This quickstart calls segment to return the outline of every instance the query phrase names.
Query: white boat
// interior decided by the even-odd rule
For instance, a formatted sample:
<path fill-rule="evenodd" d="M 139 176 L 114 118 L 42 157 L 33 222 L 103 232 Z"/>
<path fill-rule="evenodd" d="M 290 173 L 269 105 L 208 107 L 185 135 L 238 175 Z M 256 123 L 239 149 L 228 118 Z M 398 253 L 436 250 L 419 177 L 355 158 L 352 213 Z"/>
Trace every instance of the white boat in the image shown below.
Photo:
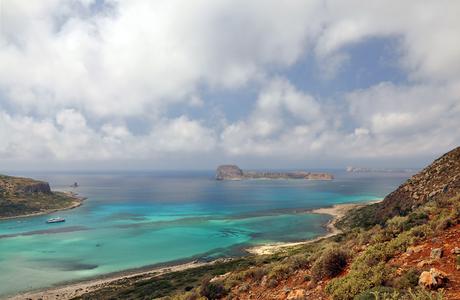
<path fill-rule="evenodd" d="M 46 223 L 56 223 L 65 222 L 65 219 L 60 217 L 55 217 L 57 218 L 52 218 L 47 220 Z"/>

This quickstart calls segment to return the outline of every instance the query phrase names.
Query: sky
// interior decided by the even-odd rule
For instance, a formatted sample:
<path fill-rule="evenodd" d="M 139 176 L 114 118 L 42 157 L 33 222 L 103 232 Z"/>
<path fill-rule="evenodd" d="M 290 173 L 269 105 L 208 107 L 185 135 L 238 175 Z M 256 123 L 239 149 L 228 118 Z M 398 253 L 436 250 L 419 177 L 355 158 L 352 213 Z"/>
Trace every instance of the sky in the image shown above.
<path fill-rule="evenodd" d="M 460 1 L 371 0 L 367 1 L 265 0 L 43 0 L 0 0 L 0 169 L 211 169 L 221 163 L 236 163 L 245 168 L 340 168 L 350 165 L 368 167 L 420 167 L 460 144 Z"/>

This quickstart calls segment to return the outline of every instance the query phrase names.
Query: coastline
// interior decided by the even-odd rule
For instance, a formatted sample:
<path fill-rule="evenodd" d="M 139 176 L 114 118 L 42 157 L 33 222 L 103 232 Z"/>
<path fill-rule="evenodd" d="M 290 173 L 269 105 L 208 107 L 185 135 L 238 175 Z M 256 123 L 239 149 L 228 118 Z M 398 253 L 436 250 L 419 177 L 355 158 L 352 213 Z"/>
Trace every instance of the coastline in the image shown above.
<path fill-rule="evenodd" d="M 320 214 L 324 214 L 332 216 L 332 218 L 326 225 L 327 230 L 328 232 L 324 235 L 319 236 L 315 238 L 303 241 L 295 242 L 278 243 L 266 244 L 252 247 L 245 249 L 248 253 L 256 255 L 269 255 L 281 251 L 286 248 L 308 244 L 313 243 L 319 240 L 327 238 L 340 234 L 342 231 L 336 227 L 336 223 L 349 211 L 353 209 L 380 202 L 383 200 L 379 199 L 377 200 L 372 200 L 363 202 L 353 203 L 336 204 L 330 207 L 320 208 L 307 211 L 305 212 L 309 213 Z"/>
<path fill-rule="evenodd" d="M 140 280 L 150 279 L 167 273 L 176 272 L 208 265 L 218 262 L 223 259 L 218 259 L 210 262 L 201 262 L 195 261 L 169 266 L 167 265 L 150 269 L 140 268 L 143 271 L 123 271 L 110 275 L 110 274 L 82 281 L 70 283 L 48 288 L 40 289 L 34 291 L 24 292 L 9 296 L 4 299 L 17 300 L 29 299 L 32 300 L 42 300 L 71 299 L 102 288 L 110 284 L 116 283 L 118 281 L 124 280 L 136 277 Z"/>
<path fill-rule="evenodd" d="M 37 216 L 50 214 L 55 212 L 67 210 L 74 209 L 82 205 L 84 200 L 88 198 L 79 196 L 75 193 L 73 192 L 67 191 L 65 192 L 59 192 L 65 194 L 74 200 L 72 202 L 69 206 L 61 208 L 52 209 L 21 215 L 6 217 L 0 217 L 0 221 L 5 220 L 24 218 Z"/>
<path fill-rule="evenodd" d="M 45 300 L 70 299 L 102 288 L 111 284 L 115 284 L 119 281 L 130 279 L 136 277 L 140 280 L 150 279 L 165 274 L 214 264 L 224 259 L 220 258 L 215 260 L 207 262 L 200 262 L 195 260 L 190 262 L 152 267 L 147 266 L 136 270 L 130 270 L 99 276 L 94 278 L 76 282 L 66 283 L 57 286 L 20 293 L 7 297 L 14 300 L 27 299 L 36 300 L 40 299 Z M 382 199 L 356 203 L 337 204 L 330 207 L 321 208 L 305 211 L 307 213 L 324 214 L 331 215 L 333 218 L 326 225 L 328 233 L 306 241 L 268 244 L 247 248 L 244 251 L 254 255 L 266 255 L 273 254 L 287 248 L 312 243 L 341 233 L 342 231 L 335 226 L 336 222 L 342 218 L 347 212 L 353 209 L 380 202 Z"/>

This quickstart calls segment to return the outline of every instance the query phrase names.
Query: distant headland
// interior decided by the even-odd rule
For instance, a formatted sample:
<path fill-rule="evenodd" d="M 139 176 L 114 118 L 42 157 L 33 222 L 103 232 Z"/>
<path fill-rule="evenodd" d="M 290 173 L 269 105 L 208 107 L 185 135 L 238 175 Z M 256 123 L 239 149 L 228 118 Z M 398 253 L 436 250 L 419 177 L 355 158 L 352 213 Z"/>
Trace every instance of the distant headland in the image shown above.
<path fill-rule="evenodd" d="M 331 180 L 334 178 L 332 174 L 328 173 L 315 173 L 304 171 L 278 172 L 270 172 L 248 171 L 244 171 L 235 165 L 222 165 L 217 168 L 215 180 L 234 180 L 257 179 L 293 179 L 316 180 Z"/>
<path fill-rule="evenodd" d="M 74 208 L 81 205 L 83 198 L 78 197 L 75 193 L 57 192 L 53 192 L 47 182 L 35 180 L 30 178 L 14 177 L 0 174 L 0 220 L 9 218 L 22 217 L 45 214 L 60 210 Z"/>

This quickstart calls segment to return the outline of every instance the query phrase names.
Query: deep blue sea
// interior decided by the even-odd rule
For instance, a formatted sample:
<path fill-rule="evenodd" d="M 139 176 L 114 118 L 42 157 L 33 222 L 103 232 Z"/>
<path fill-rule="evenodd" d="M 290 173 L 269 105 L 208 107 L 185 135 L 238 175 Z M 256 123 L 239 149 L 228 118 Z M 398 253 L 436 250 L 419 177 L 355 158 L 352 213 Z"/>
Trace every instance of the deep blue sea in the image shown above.
<path fill-rule="evenodd" d="M 410 174 L 386 174 L 333 172 L 337 178 L 331 181 L 274 180 L 214 181 L 214 172 L 144 172 L 38 173 L 26 172 L 11 174 L 36 178 L 48 181 L 55 190 L 74 191 L 88 198 L 81 207 L 49 215 L 0 221 L 0 297 L 22 291 L 48 287 L 70 281 L 80 280 L 115 272 L 163 263 L 192 259 L 211 259 L 219 257 L 241 255 L 245 247 L 265 243 L 306 240 L 326 233 L 324 225 L 330 220 L 330 216 L 305 213 L 310 209 L 330 206 L 334 204 L 364 201 L 381 198 L 393 190 L 410 176 Z M 67 222 L 56 224 L 45 224 L 46 219 L 57 216 L 64 217 Z M 76 181 L 80 186 L 75 189 L 68 187 Z"/>

